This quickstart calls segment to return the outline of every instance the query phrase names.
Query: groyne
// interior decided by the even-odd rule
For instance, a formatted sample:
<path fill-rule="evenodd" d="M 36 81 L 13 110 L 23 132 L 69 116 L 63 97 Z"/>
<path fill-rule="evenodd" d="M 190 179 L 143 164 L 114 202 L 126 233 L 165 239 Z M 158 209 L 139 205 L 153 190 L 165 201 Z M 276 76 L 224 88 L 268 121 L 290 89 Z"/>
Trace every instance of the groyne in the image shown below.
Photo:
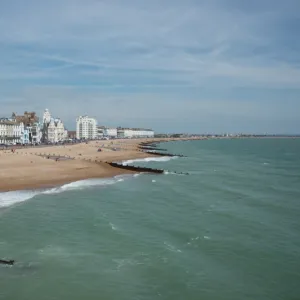
<path fill-rule="evenodd" d="M 173 157 L 187 157 L 181 154 L 174 154 L 166 153 L 162 153 L 155 151 L 150 151 L 152 152 L 147 151 L 143 151 L 152 155 L 162 156 Z"/>
<path fill-rule="evenodd" d="M 132 171 L 140 173 L 148 173 L 161 174 L 165 174 L 170 173 L 180 175 L 188 175 L 190 174 L 186 172 L 168 171 L 170 170 L 159 169 L 144 167 L 136 166 L 125 164 L 113 162 L 105 162 L 108 164 L 113 167 Z"/>
<path fill-rule="evenodd" d="M 158 147 L 144 146 L 139 146 L 138 148 L 143 150 L 147 150 L 162 151 L 167 151 L 167 149 L 157 148 Z"/>
<path fill-rule="evenodd" d="M 159 174 L 163 174 L 165 171 L 162 169 L 158 169 L 143 167 L 134 166 L 130 165 L 125 165 L 120 163 L 112 162 L 107 162 L 110 166 L 122 169 L 138 172 L 154 173 Z"/>

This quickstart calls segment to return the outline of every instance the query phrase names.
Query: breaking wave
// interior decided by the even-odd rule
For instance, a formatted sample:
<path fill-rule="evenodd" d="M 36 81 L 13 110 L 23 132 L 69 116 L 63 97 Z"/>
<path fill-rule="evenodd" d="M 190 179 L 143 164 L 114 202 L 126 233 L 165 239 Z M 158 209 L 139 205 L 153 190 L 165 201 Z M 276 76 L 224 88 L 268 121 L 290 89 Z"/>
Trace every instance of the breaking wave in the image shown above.
<path fill-rule="evenodd" d="M 140 159 L 135 159 L 123 161 L 122 162 L 123 165 L 130 164 L 138 162 L 148 163 L 149 162 L 166 162 L 171 160 L 177 158 L 176 156 L 174 157 L 151 157 Z"/>
<path fill-rule="evenodd" d="M 40 193 L 37 191 L 10 191 L 12 192 L 8 192 L 0 193 L 0 208 L 8 207 L 17 203 L 23 202 L 34 197 L 35 196 Z"/>
<path fill-rule="evenodd" d="M 80 190 L 96 186 L 103 186 L 115 184 L 115 183 L 124 181 L 125 179 L 134 176 L 128 175 L 123 175 L 119 176 L 116 176 L 112 178 L 100 179 L 90 179 L 77 181 L 53 188 L 45 190 L 29 190 L 13 191 L 0 193 L 0 208 L 3 208 L 11 206 L 15 204 L 23 202 L 32 198 L 38 195 L 47 194 L 45 195 L 52 194 L 56 194 L 61 193 L 67 191 L 76 190 Z"/>

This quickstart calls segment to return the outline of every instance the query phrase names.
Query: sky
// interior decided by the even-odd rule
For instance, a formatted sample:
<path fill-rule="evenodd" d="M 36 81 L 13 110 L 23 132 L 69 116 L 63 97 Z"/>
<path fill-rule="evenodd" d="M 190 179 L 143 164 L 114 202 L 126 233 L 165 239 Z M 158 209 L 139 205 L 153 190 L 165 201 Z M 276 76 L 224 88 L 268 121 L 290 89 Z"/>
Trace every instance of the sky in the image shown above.
<path fill-rule="evenodd" d="M 21 115 L 24 111 L 35 111 L 41 116 L 46 107 L 56 117 L 60 117 L 70 130 L 74 129 L 76 116 L 87 115 L 97 118 L 100 125 L 141 127 L 152 128 L 157 132 L 222 133 L 300 133 L 300 0 L 143 0 L 0 0 L 0 116 L 10 116 L 13 111 Z"/>

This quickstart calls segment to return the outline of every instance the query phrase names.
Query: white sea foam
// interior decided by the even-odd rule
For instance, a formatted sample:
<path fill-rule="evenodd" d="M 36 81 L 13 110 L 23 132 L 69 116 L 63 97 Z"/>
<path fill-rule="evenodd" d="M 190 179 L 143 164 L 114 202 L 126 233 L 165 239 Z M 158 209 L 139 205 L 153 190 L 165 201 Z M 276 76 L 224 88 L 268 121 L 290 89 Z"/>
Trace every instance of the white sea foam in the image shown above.
<path fill-rule="evenodd" d="M 165 170 L 163 173 L 165 175 L 173 175 L 180 176 L 184 176 L 186 175 L 182 173 L 178 173 Z"/>
<path fill-rule="evenodd" d="M 110 222 L 109 225 L 110 225 L 112 230 L 116 231 L 117 229 L 117 228 L 114 224 Z"/>
<path fill-rule="evenodd" d="M 45 190 L 37 190 L 25 191 L 27 190 L 19 191 L 15 191 L 0 193 L 0 208 L 8 207 L 18 203 L 20 203 L 30 199 L 37 195 L 46 194 L 45 195 L 62 193 L 62 192 L 74 190 L 80 190 L 96 186 L 104 186 L 114 184 L 118 182 L 122 182 L 126 178 L 133 177 L 131 176 L 127 176 L 121 175 L 123 176 L 117 176 L 112 178 L 102 179 L 92 179 L 82 180 L 70 183 L 57 187 Z"/>
<path fill-rule="evenodd" d="M 123 179 L 114 177 L 116 178 L 100 179 L 92 179 L 82 180 L 63 185 L 64 186 L 57 187 L 41 192 L 41 194 L 55 194 L 60 193 L 65 191 L 76 190 L 80 190 L 95 186 L 104 186 L 113 184 L 120 181 L 121 179 L 123 182 Z"/>
<path fill-rule="evenodd" d="M 179 249 L 178 249 L 172 245 L 166 242 L 164 242 L 164 244 L 169 251 L 180 253 L 183 252 Z"/>
<path fill-rule="evenodd" d="M 177 158 L 176 156 L 174 157 L 150 157 L 141 159 L 137 159 L 127 160 L 122 162 L 123 165 L 130 164 L 138 162 L 148 163 L 149 162 L 166 162 L 171 160 Z"/>
<path fill-rule="evenodd" d="M 0 208 L 7 207 L 8 207 L 14 204 L 26 201 L 27 200 L 32 198 L 40 192 L 37 191 L 10 191 L 12 192 L 8 192 L 0 193 Z"/>
<path fill-rule="evenodd" d="M 132 258 L 126 258 L 124 259 L 113 259 L 113 262 L 117 263 L 116 264 L 116 271 L 120 271 L 121 268 L 135 266 L 143 263 L 140 263 L 136 260 Z"/>

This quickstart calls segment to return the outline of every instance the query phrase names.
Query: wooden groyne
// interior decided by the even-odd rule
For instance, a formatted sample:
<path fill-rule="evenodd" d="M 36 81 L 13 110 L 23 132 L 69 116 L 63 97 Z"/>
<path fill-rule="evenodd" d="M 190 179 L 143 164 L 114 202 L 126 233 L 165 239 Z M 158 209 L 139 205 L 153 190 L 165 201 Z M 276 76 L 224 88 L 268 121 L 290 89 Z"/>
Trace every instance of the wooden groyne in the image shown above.
<path fill-rule="evenodd" d="M 153 142 L 143 142 L 145 143 L 140 143 L 140 146 L 157 147 L 157 143 Z"/>
<path fill-rule="evenodd" d="M 178 155 L 174 154 L 166 153 L 162 153 L 154 151 L 148 152 L 150 151 L 143 151 L 152 155 L 162 156 L 173 157 L 187 157 L 181 154 L 176 154 Z"/>
<path fill-rule="evenodd" d="M 76 158 L 69 156 L 65 155 L 53 154 L 40 153 L 36 153 L 35 155 L 43 158 L 50 159 L 58 161 L 59 160 L 73 160 Z"/>
<path fill-rule="evenodd" d="M 163 151 L 167 151 L 167 149 L 158 148 L 149 146 L 140 146 L 137 148 L 144 150 L 148 150 Z"/>
<path fill-rule="evenodd" d="M 159 174 L 163 174 L 164 172 L 164 170 L 162 169 L 156 169 L 144 167 L 133 166 L 131 165 L 126 165 L 119 163 L 112 162 L 108 162 L 108 163 L 110 166 L 122 169 L 138 172 L 154 173 Z"/>
<path fill-rule="evenodd" d="M 113 167 L 132 171 L 140 173 L 150 173 L 159 174 L 170 173 L 180 175 L 189 175 L 189 173 L 185 172 L 179 172 L 166 170 L 160 169 L 156 169 L 152 168 L 142 167 L 130 165 L 125 165 L 120 163 L 110 162 L 105 162 L 108 164 Z"/>

